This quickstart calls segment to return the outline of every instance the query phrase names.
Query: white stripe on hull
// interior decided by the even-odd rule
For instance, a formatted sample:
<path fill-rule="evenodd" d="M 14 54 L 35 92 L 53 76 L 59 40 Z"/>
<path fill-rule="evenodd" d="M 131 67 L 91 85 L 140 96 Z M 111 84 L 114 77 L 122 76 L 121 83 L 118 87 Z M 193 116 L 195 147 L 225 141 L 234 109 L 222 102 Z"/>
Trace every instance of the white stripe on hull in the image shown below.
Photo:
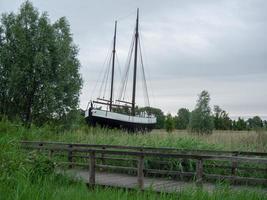
<path fill-rule="evenodd" d="M 128 115 L 112 112 L 103 110 L 93 109 L 91 111 L 91 115 L 97 117 L 109 119 L 115 120 L 132 123 L 143 124 L 155 124 L 156 122 L 156 117 L 151 117 L 133 116 Z M 85 117 L 88 117 L 89 115 L 89 110 L 86 110 L 85 115 Z"/>

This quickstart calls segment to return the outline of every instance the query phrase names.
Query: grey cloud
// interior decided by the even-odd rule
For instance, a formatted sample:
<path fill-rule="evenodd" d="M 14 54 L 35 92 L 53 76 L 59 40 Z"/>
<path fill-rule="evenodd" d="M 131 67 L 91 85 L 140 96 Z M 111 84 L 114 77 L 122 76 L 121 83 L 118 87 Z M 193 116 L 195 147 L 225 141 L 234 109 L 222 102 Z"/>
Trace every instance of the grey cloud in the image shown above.
<path fill-rule="evenodd" d="M 84 81 L 84 85 L 81 96 L 81 107 L 85 108 L 89 99 L 102 67 L 112 39 L 114 20 L 119 18 L 118 31 L 118 54 L 122 67 L 125 62 L 135 21 L 135 8 L 140 7 L 142 43 L 147 75 L 150 79 L 149 83 L 152 105 L 161 108 L 166 112 L 176 113 L 179 107 L 187 107 L 193 110 L 198 94 L 202 89 L 207 89 L 211 94 L 212 104 L 219 104 L 232 115 L 267 115 L 267 94 L 266 90 L 267 76 L 267 1 L 261 0 L 226 0 L 218 1 L 210 0 L 200 1 L 196 0 L 190 1 L 183 0 L 171 1 L 150 0 L 146 1 L 139 0 L 135 1 L 126 0 L 108 1 L 90 1 L 76 0 L 43 1 L 33 0 L 34 5 L 42 11 L 48 11 L 52 22 L 62 16 L 66 16 L 70 23 L 75 43 L 79 46 L 80 52 L 79 56 L 82 66 L 81 71 Z M 0 12 L 16 11 L 23 0 L 14 1 L 0 0 Z M 138 101 L 142 102 L 141 96 Z"/>

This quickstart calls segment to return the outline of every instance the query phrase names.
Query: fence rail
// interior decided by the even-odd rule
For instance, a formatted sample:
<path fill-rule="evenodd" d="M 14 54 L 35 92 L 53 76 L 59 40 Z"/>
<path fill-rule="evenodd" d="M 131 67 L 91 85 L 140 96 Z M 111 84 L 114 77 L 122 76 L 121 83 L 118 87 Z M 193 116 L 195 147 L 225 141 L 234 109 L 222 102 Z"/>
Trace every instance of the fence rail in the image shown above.
<path fill-rule="evenodd" d="M 171 148 L 140 147 L 136 146 L 105 145 L 95 144 L 89 144 L 67 143 L 55 142 L 33 141 L 20 141 L 23 148 L 30 150 L 46 151 L 51 159 L 56 156 L 67 156 L 67 162 L 59 162 L 59 164 L 66 165 L 70 168 L 77 166 L 85 166 L 89 168 L 89 184 L 93 185 L 95 184 L 96 168 L 103 170 L 104 169 L 126 171 L 128 172 L 133 171 L 137 174 L 137 181 L 139 188 L 144 189 L 144 176 L 148 174 L 153 174 L 158 176 L 165 175 L 174 175 L 182 178 L 189 177 L 194 178 L 197 185 L 202 187 L 203 181 L 210 180 L 216 180 L 220 179 L 229 180 L 233 183 L 241 182 L 267 185 L 267 153 L 261 152 L 227 151 L 195 150 L 191 150 Z M 195 171 L 175 170 L 171 169 L 168 165 L 169 161 L 165 159 L 170 159 L 172 162 L 178 160 L 184 162 L 191 160 L 194 162 L 195 167 Z M 261 174 L 263 178 L 238 176 L 239 169 L 248 173 L 252 171 L 256 171 Z M 230 174 L 211 174 L 205 173 L 205 169 L 212 168 L 230 170 Z M 145 162 L 150 162 L 158 168 L 145 168 Z M 107 163 L 111 161 L 120 162 L 121 165 L 111 165 Z M 124 162 L 132 163 L 136 166 L 122 166 Z M 256 166 L 239 166 L 244 163 L 249 164 L 253 164 Z M 75 161 L 76 160 L 83 159 L 88 160 L 87 162 Z M 220 162 L 225 162 L 230 165 L 220 164 Z M 210 165 L 209 161 L 216 162 L 211 164 Z M 160 168 L 163 164 L 165 169 Z"/>

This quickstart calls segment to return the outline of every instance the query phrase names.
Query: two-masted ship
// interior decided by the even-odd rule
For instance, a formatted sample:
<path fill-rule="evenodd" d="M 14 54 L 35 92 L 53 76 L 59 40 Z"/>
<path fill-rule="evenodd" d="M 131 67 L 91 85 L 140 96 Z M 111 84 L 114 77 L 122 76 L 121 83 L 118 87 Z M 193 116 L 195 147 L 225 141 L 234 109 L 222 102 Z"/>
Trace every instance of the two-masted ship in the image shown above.
<path fill-rule="evenodd" d="M 117 21 L 115 21 L 115 29 L 114 33 L 112 54 L 111 61 L 111 71 L 110 94 L 109 99 L 98 98 L 89 102 L 87 110 L 85 112 L 85 117 L 87 122 L 93 126 L 98 125 L 102 127 L 106 127 L 124 129 L 130 131 L 140 131 L 144 132 L 149 131 L 153 129 L 156 123 L 156 118 L 153 114 L 145 112 L 139 112 L 136 103 L 136 82 L 137 78 L 138 58 L 138 45 L 140 45 L 139 32 L 139 11 L 137 8 L 137 14 L 135 30 L 131 48 L 132 48 L 130 52 L 134 54 L 133 59 L 133 74 L 132 91 L 132 95 L 131 102 L 125 101 L 121 99 L 114 101 L 114 82 L 115 60 L 116 47 L 117 27 Z M 101 108 L 106 105 L 106 109 Z M 143 72 L 144 74 L 144 70 L 142 67 Z M 141 57 L 141 62 L 143 62 Z"/>

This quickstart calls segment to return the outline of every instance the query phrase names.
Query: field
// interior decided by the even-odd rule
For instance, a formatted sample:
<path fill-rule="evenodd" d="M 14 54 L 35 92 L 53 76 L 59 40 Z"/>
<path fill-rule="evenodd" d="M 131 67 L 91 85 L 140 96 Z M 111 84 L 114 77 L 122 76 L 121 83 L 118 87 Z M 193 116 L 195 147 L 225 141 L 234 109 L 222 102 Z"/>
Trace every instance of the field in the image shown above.
<path fill-rule="evenodd" d="M 34 131 L 29 134 L 23 134 L 24 139 L 37 140 L 47 140 L 71 142 L 101 144 L 116 144 L 125 145 L 142 146 L 165 147 L 173 147 L 185 149 L 199 149 L 222 150 L 256 151 L 267 152 L 267 131 L 215 131 L 210 135 L 202 135 L 190 134 L 185 130 L 177 130 L 171 133 L 168 133 L 164 130 L 154 130 L 150 133 L 144 134 L 130 134 L 117 130 L 113 130 L 83 127 L 83 128 L 73 131 L 61 132 L 57 134 L 50 130 L 41 129 Z"/>
<path fill-rule="evenodd" d="M 26 162 L 27 158 L 19 147 L 19 141 L 23 139 L 34 140 L 45 140 L 105 144 L 139 145 L 161 147 L 174 147 L 188 149 L 209 149 L 228 150 L 267 151 L 267 132 L 241 132 L 215 131 L 212 135 L 206 136 L 189 135 L 186 131 L 176 131 L 172 133 L 167 133 L 162 130 L 156 130 L 148 134 L 129 134 L 115 130 L 105 130 L 97 128 L 82 127 L 78 129 L 64 132 L 48 126 L 41 128 L 34 127 L 27 129 L 20 125 L 11 123 L 7 121 L 1 121 L 0 124 L 0 190 L 0 199 L 100 199 L 198 199 L 267 199 L 265 195 L 252 190 L 242 190 L 233 192 L 226 186 L 222 186 L 212 193 L 200 190 L 193 190 L 189 188 L 183 192 L 178 194 L 159 194 L 151 192 L 129 191 L 120 189 L 108 188 L 97 188 L 90 191 L 82 182 L 74 182 L 69 178 L 61 175 L 56 175 L 53 170 L 49 161 L 42 157 L 37 157 L 33 166 Z"/>

